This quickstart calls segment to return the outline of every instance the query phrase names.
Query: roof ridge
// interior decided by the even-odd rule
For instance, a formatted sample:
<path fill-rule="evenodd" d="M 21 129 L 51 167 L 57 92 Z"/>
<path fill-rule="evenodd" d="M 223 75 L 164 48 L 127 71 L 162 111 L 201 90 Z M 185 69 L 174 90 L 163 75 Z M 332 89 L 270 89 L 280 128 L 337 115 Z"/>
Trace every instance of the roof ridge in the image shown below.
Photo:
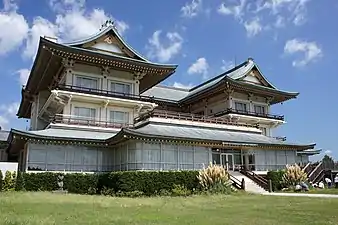
<path fill-rule="evenodd" d="M 190 91 L 192 91 L 202 86 L 215 80 L 232 72 L 247 64 L 248 62 L 247 60 L 238 65 L 226 71 L 221 74 L 214 77 L 196 86 L 190 89 Z"/>
<path fill-rule="evenodd" d="M 170 89 L 178 90 L 190 92 L 189 91 L 192 89 L 190 88 L 191 89 L 187 88 L 177 87 L 164 85 L 156 85 L 155 87 L 165 88 Z"/>

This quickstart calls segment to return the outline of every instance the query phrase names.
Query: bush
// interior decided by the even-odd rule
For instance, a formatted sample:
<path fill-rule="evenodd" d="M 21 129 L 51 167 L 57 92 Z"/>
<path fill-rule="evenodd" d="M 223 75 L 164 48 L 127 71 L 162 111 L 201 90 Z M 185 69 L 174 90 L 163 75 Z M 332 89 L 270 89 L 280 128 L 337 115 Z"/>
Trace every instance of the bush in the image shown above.
<path fill-rule="evenodd" d="M 185 186 L 179 185 L 174 185 L 173 189 L 171 191 L 172 196 L 183 196 L 185 197 L 191 195 L 192 191 L 191 193 L 191 190 L 188 190 Z"/>
<path fill-rule="evenodd" d="M 15 186 L 16 174 L 15 172 L 11 173 L 10 171 L 6 171 L 5 176 L 3 183 L 3 190 L 6 191 L 11 191 L 15 190 Z"/>
<path fill-rule="evenodd" d="M 290 186 L 296 186 L 296 185 L 306 181 L 307 179 L 307 174 L 296 164 L 294 165 L 288 165 L 287 164 L 285 173 L 283 176 L 283 183 L 289 187 Z"/>
<path fill-rule="evenodd" d="M 284 177 L 285 171 L 283 170 L 280 170 L 276 171 L 269 171 L 267 174 L 267 180 L 271 180 L 272 186 L 272 191 L 277 191 L 282 190 L 283 187 L 284 189 L 283 179 L 283 175 Z"/>
<path fill-rule="evenodd" d="M 98 175 L 94 174 L 73 173 L 71 174 L 66 174 L 64 177 L 64 189 L 71 193 L 84 194 L 88 194 L 92 195 L 97 193 L 98 189 Z"/>
<path fill-rule="evenodd" d="M 24 189 L 24 185 L 25 187 L 24 182 L 24 180 L 22 172 L 18 172 L 16 179 L 15 187 L 15 191 L 23 191 Z"/>
<path fill-rule="evenodd" d="M 1 169 L 0 172 L 0 193 L 3 189 L 3 175 Z"/>
<path fill-rule="evenodd" d="M 38 173 L 23 173 L 24 183 L 24 189 L 27 191 L 53 191 L 58 189 L 57 178 L 59 175 L 59 173 L 44 172 L 40 172 Z"/>
<path fill-rule="evenodd" d="M 203 169 L 199 171 L 199 173 L 197 177 L 199 181 L 199 183 L 203 190 L 208 191 L 210 191 L 214 193 L 219 191 L 223 193 L 228 192 L 226 191 L 230 190 L 230 186 L 229 175 L 227 171 L 221 166 L 210 163 L 210 164 L 207 168 L 203 168 Z"/>

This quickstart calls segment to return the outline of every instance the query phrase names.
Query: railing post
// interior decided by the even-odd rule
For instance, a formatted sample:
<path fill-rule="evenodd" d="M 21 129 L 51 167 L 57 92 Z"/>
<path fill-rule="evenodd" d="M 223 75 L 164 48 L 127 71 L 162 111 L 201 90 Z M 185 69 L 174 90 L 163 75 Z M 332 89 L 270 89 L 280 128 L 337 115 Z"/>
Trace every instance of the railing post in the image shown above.
<path fill-rule="evenodd" d="M 241 189 L 245 191 L 245 182 L 244 178 L 242 178 L 241 185 Z"/>
<path fill-rule="evenodd" d="M 270 193 L 273 192 L 272 186 L 272 182 L 271 179 L 268 180 L 269 184 L 269 191 Z"/>

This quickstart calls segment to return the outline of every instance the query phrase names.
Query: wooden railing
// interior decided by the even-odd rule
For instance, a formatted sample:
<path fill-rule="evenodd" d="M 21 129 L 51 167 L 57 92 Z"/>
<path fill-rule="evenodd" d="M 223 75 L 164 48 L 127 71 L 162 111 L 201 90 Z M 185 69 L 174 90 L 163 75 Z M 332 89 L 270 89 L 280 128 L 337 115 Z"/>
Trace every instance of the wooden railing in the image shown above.
<path fill-rule="evenodd" d="M 321 161 L 310 173 L 308 176 L 309 181 L 313 182 L 317 182 L 319 177 L 322 175 L 320 174 L 324 172 L 323 164 Z"/>
<path fill-rule="evenodd" d="M 138 117 L 134 119 L 134 123 L 136 123 L 147 119 L 153 117 L 168 119 L 187 120 L 185 121 L 199 122 L 216 124 L 229 125 L 246 127 L 250 127 L 257 128 L 258 126 L 259 125 L 254 125 L 238 123 L 230 122 L 228 120 L 221 118 L 204 116 L 202 115 L 188 113 L 176 112 L 171 111 L 157 110 L 156 109 L 153 111 L 145 114 Z"/>
<path fill-rule="evenodd" d="M 232 186 L 233 186 L 238 189 L 243 190 L 245 190 L 245 184 L 244 179 L 241 181 L 235 177 L 230 174 L 229 173 L 229 178 L 232 182 Z"/>
<path fill-rule="evenodd" d="M 58 123 L 70 125 L 90 126 L 93 127 L 113 128 L 118 128 L 131 127 L 134 125 L 133 124 L 114 122 L 108 121 L 98 120 L 94 118 L 82 117 L 73 115 L 69 115 L 57 114 L 56 115 L 52 117 L 50 122 L 53 123 Z"/>
<path fill-rule="evenodd" d="M 306 164 L 302 169 L 305 173 L 309 175 L 310 174 L 312 170 L 312 166 L 310 165 L 312 165 L 310 162 Z"/>
<path fill-rule="evenodd" d="M 266 190 L 269 190 L 269 184 L 268 180 L 257 174 L 251 171 L 242 170 L 241 173 L 246 176 L 252 180 L 261 187 Z"/>
<path fill-rule="evenodd" d="M 272 119 L 285 121 L 284 120 L 284 116 L 282 115 L 276 115 L 261 113 L 254 112 L 248 111 L 240 110 L 229 108 L 214 114 L 213 116 L 221 116 L 229 114 L 236 114 L 243 115 L 254 116 L 259 117 Z"/>

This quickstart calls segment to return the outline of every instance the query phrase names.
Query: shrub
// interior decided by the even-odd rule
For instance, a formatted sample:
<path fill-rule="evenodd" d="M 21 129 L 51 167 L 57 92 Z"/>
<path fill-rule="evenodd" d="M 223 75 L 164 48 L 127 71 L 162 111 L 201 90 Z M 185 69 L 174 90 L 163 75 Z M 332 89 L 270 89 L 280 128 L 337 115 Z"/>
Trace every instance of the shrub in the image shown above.
<path fill-rule="evenodd" d="M 283 178 L 284 173 L 285 175 L 285 170 L 278 170 L 276 171 L 269 171 L 267 174 L 267 180 L 271 180 L 272 187 L 272 191 L 277 191 L 282 190 L 283 187 L 284 189 Z"/>
<path fill-rule="evenodd" d="M 92 195 L 97 193 L 98 189 L 98 175 L 94 174 L 74 173 L 70 174 L 66 174 L 64 177 L 64 189 L 71 193 L 84 194 L 88 194 Z"/>
<path fill-rule="evenodd" d="M 23 173 L 24 186 L 25 190 L 30 191 L 53 191 L 58 189 L 57 178 L 59 175 L 59 173 L 44 172 L 40 172 L 38 173 Z"/>
<path fill-rule="evenodd" d="M 11 173 L 10 171 L 6 171 L 5 176 L 3 183 L 3 190 L 6 191 L 11 191 L 15 190 L 15 176 L 16 176 L 15 172 Z M 14 176 L 14 180 L 13 178 Z"/>
<path fill-rule="evenodd" d="M 24 189 L 24 185 L 25 187 L 24 182 L 24 180 L 22 172 L 18 172 L 16 179 L 15 187 L 15 191 L 23 191 Z"/>
<path fill-rule="evenodd" d="M 283 176 L 283 183 L 289 187 L 290 186 L 294 186 L 301 183 L 301 182 L 305 182 L 307 179 L 307 174 L 296 164 L 294 165 L 288 165 L 287 164 L 285 173 Z"/>
<path fill-rule="evenodd" d="M 176 185 L 176 183 L 171 191 L 172 196 L 183 196 L 185 197 L 191 195 L 192 191 L 191 193 L 191 190 L 189 190 L 184 186 L 180 185 Z"/>
<path fill-rule="evenodd" d="M 0 172 L 0 193 L 3 189 L 3 175 L 1 169 Z"/>
<path fill-rule="evenodd" d="M 198 175 L 197 177 L 199 181 L 199 183 L 203 190 L 216 192 L 217 190 L 221 190 L 230 189 L 229 186 L 230 186 L 229 175 L 227 171 L 222 167 L 218 165 L 210 163 L 208 167 L 206 169 L 205 167 L 201 170 L 200 170 Z"/>

